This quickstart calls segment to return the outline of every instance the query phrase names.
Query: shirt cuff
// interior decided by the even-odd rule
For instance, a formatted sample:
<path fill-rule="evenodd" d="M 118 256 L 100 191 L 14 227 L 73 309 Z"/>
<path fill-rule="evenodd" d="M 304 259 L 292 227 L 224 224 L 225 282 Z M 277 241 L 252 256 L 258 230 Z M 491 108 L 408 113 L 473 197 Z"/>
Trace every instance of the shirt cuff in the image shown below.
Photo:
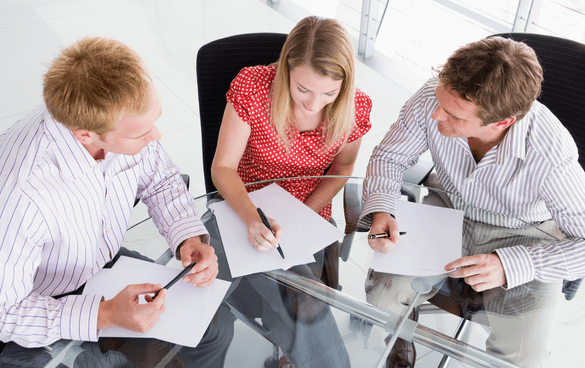
<path fill-rule="evenodd" d="M 372 213 L 383 212 L 388 213 L 392 215 L 392 217 L 395 212 L 396 206 L 396 198 L 390 194 L 382 193 L 372 193 L 369 197 L 364 205 L 360 218 L 358 222 L 358 226 L 364 228 L 370 228 L 372 224 Z"/>
<path fill-rule="evenodd" d="M 201 221 L 197 218 L 191 217 L 192 218 L 183 219 L 176 222 L 171 226 L 167 235 L 167 241 L 174 255 L 176 256 L 177 247 L 185 240 L 197 236 L 201 236 L 202 242 L 208 244 L 209 242 L 209 236 L 207 230 Z"/>
<path fill-rule="evenodd" d="M 512 247 L 508 247 L 495 250 L 502 264 L 506 278 L 506 289 L 510 289 L 534 280 L 535 275 L 535 271 L 533 263 L 526 248 L 522 246 L 516 246 Z"/>
<path fill-rule="evenodd" d="M 62 307 L 60 318 L 61 339 L 88 341 L 97 341 L 98 337 L 97 324 L 99 307 L 102 297 L 101 295 L 74 295 L 63 298 L 64 303 Z"/>

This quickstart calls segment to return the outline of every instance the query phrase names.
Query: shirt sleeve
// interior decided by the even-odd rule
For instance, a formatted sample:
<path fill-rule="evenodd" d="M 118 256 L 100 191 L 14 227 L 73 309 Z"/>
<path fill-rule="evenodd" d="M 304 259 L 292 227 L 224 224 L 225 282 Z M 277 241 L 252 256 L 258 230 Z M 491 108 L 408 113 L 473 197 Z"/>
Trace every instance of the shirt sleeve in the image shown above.
<path fill-rule="evenodd" d="M 427 125 L 433 110 L 429 108 L 429 92 L 434 97 L 434 88 L 429 81 L 410 99 L 405 103 L 400 112 L 398 120 L 392 125 L 380 144 L 375 147 L 369 162 L 363 186 L 363 194 L 364 208 L 360 217 L 359 226 L 364 227 L 371 227 L 371 214 L 378 212 L 384 212 L 394 214 L 396 201 L 399 197 L 402 184 L 402 175 L 403 171 L 415 165 L 419 158 L 428 148 Z"/>
<path fill-rule="evenodd" d="M 356 88 L 355 97 L 355 127 L 352 133 L 348 138 L 348 143 L 353 141 L 361 137 L 367 133 L 371 128 L 370 115 L 372 107 L 372 102 L 369 96 L 360 90 Z"/>
<path fill-rule="evenodd" d="M 246 124 L 251 125 L 251 117 L 250 106 L 259 103 L 257 96 L 262 79 L 262 76 L 266 70 L 261 66 L 254 67 L 247 67 L 241 70 L 234 80 L 231 82 L 230 87 L 226 95 L 227 101 L 232 104 L 238 115 Z"/>
<path fill-rule="evenodd" d="M 182 179 L 178 167 L 173 164 L 159 142 L 152 142 L 142 152 L 143 159 L 142 170 L 138 183 L 138 192 L 143 202 L 148 206 L 148 211 L 159 231 L 166 239 L 174 255 L 179 244 L 186 239 L 197 236 L 201 236 L 203 242 L 208 243 L 208 232 L 198 216 L 194 199 Z"/>
<path fill-rule="evenodd" d="M 517 246 L 495 250 L 501 260 L 506 275 L 507 289 L 535 280 L 542 282 L 550 282 L 562 279 L 575 280 L 585 276 L 585 190 L 583 186 L 585 175 L 575 156 L 564 162 L 549 173 L 540 192 L 555 222 L 567 237 L 563 239 L 532 246 Z"/>
<path fill-rule="evenodd" d="M 91 341 L 97 341 L 97 317 L 101 295 L 79 295 L 62 298 L 58 300 L 32 291 L 35 272 L 42 257 L 42 250 L 48 230 L 43 218 L 32 201 L 16 188 L 10 189 L 4 188 L 0 197 L 0 204 L 4 210 L 0 212 L 0 231 L 3 235 L 0 241 L 0 308 L 0 340 L 6 342 L 11 341 L 28 348 L 46 346 L 60 339 Z"/>

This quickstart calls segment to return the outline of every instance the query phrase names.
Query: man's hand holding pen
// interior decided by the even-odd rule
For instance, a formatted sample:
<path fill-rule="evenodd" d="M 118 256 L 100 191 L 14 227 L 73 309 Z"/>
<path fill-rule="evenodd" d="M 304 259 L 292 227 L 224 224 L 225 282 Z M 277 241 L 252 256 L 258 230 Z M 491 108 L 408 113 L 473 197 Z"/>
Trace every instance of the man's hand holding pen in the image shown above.
<path fill-rule="evenodd" d="M 388 213 L 380 212 L 372 214 L 372 224 L 369 235 L 378 234 L 389 234 L 390 237 L 377 236 L 373 238 L 368 238 L 368 244 L 374 251 L 382 253 L 389 253 L 398 244 L 401 233 L 400 233 L 397 221 Z"/>
<path fill-rule="evenodd" d="M 185 240 L 180 246 L 179 251 L 181 261 L 184 269 L 192 263 L 196 261 L 196 265 L 191 269 L 190 273 L 183 277 L 184 281 L 198 287 L 203 287 L 211 285 L 218 274 L 218 259 L 213 248 L 209 245 L 201 242 L 200 236 L 196 236 Z"/>

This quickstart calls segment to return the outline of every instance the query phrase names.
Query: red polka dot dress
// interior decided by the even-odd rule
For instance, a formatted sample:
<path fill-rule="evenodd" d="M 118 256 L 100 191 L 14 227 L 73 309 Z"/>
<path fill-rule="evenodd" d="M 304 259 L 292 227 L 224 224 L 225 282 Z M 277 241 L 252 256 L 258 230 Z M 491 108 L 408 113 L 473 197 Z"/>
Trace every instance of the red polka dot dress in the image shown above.
<path fill-rule="evenodd" d="M 280 178 L 324 175 L 325 170 L 332 162 L 343 140 L 338 141 L 326 151 L 322 149 L 324 140 L 322 127 L 306 132 L 301 133 L 294 129 L 294 137 L 289 153 L 285 152 L 283 144 L 272 125 L 268 109 L 269 91 L 276 74 L 276 66 L 256 66 L 243 69 L 233 81 L 227 95 L 227 101 L 233 105 L 239 117 L 251 127 L 251 133 L 237 171 L 244 183 L 251 183 L 266 180 Z M 371 126 L 369 118 L 372 104 L 370 98 L 358 89 L 355 91 L 355 126 L 347 142 L 352 142 L 368 132 Z M 320 179 L 295 179 L 276 182 L 303 203 L 319 184 Z M 331 202 L 318 213 L 328 221 L 331 216 Z M 270 183 L 247 186 L 248 192 L 260 189 Z"/>

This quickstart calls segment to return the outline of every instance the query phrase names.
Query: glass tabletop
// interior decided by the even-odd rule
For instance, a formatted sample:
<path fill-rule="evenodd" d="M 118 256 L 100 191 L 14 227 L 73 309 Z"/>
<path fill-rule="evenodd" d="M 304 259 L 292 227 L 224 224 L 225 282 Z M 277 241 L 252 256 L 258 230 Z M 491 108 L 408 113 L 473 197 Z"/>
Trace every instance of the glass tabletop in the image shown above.
<path fill-rule="evenodd" d="M 490 351 L 493 329 L 502 331 L 501 326 L 490 326 L 495 323 L 514 326 L 513 321 L 526 317 L 541 316 L 540 311 L 553 308 L 548 319 L 556 318 L 555 300 L 561 299 L 561 283 L 543 284 L 534 281 L 508 290 L 500 287 L 481 293 L 476 292 L 462 280 L 450 278 L 445 275 L 420 278 L 416 281 L 429 286 L 434 296 L 419 308 L 420 313 L 435 313 L 437 307 L 485 327 L 487 342 L 472 345 L 451 338 L 452 332 L 426 326 L 422 316 L 417 323 L 404 316 L 367 302 L 365 285 L 374 253 L 368 245 L 366 229 L 359 229 L 356 222 L 360 212 L 362 178 L 350 177 L 345 187 L 332 201 L 332 211 L 337 227 L 347 233 L 337 246 L 339 254 L 339 287 L 335 289 L 323 285 L 314 265 L 299 265 L 287 270 L 276 270 L 232 279 L 214 219 L 208 208 L 210 200 L 221 200 L 213 192 L 195 198 L 199 213 L 207 227 L 220 264 L 219 278 L 234 282 L 225 301 L 237 319 L 235 333 L 225 366 L 257 367 L 260 360 L 266 367 L 278 365 L 279 347 L 296 358 L 298 366 L 319 366 L 319 360 L 326 359 L 331 366 L 378 367 L 387 353 L 383 340 L 388 341 L 393 334 L 427 349 L 446 354 L 470 366 L 516 367 Z M 461 237 L 463 255 L 486 254 L 497 249 L 521 244 L 527 246 L 554 241 L 565 236 L 553 222 L 532 223 L 474 208 L 453 194 L 427 187 L 404 184 L 400 200 L 420 203 L 424 205 L 459 209 L 465 212 Z M 37 349 L 35 360 L 23 360 L 17 356 L 0 355 L 0 366 L 91 367 L 87 355 L 108 366 L 144 366 L 144 355 L 137 357 L 127 351 L 143 349 L 150 353 L 148 366 L 189 366 L 181 362 L 177 354 L 182 347 L 169 344 L 161 345 L 150 339 L 126 339 L 96 343 L 62 340 L 48 347 Z M 145 221 L 147 211 L 139 206 L 135 210 L 123 245 L 169 267 L 181 268 L 180 262 L 173 258 L 164 240 L 151 221 Z M 551 329 L 533 332 L 531 339 L 563 339 Z M 383 331 L 381 343 L 373 347 L 367 346 L 375 328 Z M 114 351 L 118 360 L 112 360 Z"/>

